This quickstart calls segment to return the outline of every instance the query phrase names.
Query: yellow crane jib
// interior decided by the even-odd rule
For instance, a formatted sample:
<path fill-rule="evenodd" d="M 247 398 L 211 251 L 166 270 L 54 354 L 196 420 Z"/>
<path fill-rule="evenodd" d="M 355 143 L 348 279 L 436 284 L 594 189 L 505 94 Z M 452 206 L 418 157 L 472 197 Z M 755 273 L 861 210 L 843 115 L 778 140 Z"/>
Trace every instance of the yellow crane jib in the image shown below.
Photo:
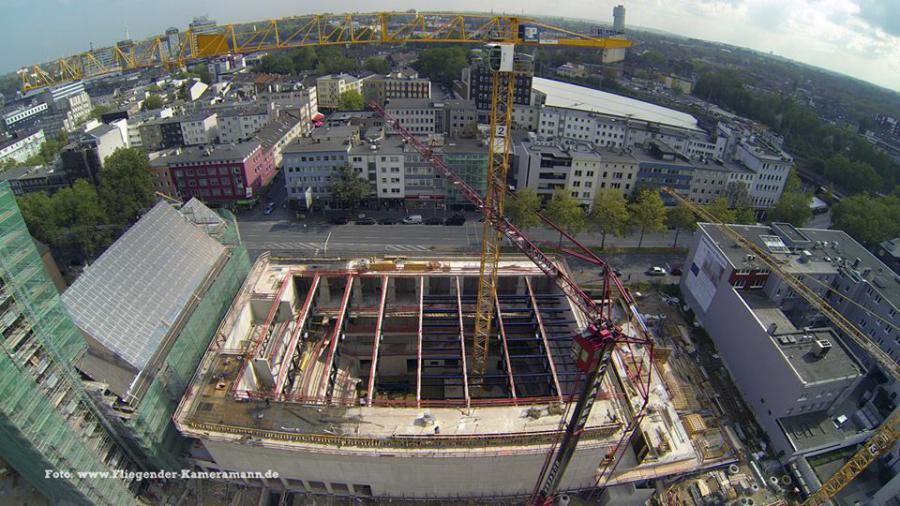
<path fill-rule="evenodd" d="M 619 34 L 609 37 L 593 37 L 524 17 L 462 14 L 453 13 L 382 12 L 294 16 L 277 19 L 218 26 L 214 32 L 195 33 L 189 29 L 180 34 L 178 47 L 170 48 L 158 37 L 116 46 L 97 49 L 22 69 L 19 73 L 24 91 L 112 73 L 159 66 L 179 68 L 196 61 L 228 54 L 247 54 L 308 46 L 363 44 L 460 43 L 474 44 L 490 42 L 505 42 L 520 45 L 573 47 L 601 49 L 618 49 L 630 47 L 632 43 Z"/>

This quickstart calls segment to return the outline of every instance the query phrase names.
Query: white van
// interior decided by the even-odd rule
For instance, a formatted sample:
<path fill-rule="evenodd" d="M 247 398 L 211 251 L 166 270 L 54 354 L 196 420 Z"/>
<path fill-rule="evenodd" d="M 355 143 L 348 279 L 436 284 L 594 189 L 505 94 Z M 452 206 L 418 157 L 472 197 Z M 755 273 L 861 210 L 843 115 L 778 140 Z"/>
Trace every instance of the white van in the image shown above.
<path fill-rule="evenodd" d="M 421 224 L 423 223 L 423 219 L 421 215 L 411 215 L 401 221 L 405 224 Z"/>

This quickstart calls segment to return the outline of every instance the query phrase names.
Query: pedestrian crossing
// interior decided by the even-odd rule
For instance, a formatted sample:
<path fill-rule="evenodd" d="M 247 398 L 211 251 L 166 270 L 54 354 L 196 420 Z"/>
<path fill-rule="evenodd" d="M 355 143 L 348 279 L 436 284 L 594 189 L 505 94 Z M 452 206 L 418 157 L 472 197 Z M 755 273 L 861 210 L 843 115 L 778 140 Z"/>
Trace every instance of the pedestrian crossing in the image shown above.
<path fill-rule="evenodd" d="M 330 242 L 328 245 L 328 251 L 376 251 L 381 250 L 391 252 L 427 252 L 432 250 L 431 246 L 418 244 L 394 244 L 348 243 Z M 318 242 L 264 242 L 251 245 L 253 249 L 275 251 L 320 251 L 324 250 L 324 243 Z"/>
<path fill-rule="evenodd" d="M 397 245 L 386 245 L 384 250 L 391 251 L 430 251 L 431 249 L 430 247 L 422 245 L 407 245 L 399 244 Z"/>

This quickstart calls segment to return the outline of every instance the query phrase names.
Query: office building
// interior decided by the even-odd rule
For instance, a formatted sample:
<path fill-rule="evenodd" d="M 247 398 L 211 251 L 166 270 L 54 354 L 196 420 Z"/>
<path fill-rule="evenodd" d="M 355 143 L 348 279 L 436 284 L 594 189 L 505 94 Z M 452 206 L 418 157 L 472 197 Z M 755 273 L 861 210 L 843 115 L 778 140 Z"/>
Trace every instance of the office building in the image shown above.
<path fill-rule="evenodd" d="M 55 169 L 51 167 L 41 166 L 31 166 L 17 167 L 9 169 L 0 173 L 0 181 L 7 181 L 14 195 L 19 196 L 34 192 L 43 192 L 51 194 L 57 190 L 62 188 L 67 187 L 71 184 L 66 176 L 64 172 Z"/>
<path fill-rule="evenodd" d="M 367 102 L 373 101 L 382 107 L 388 99 L 426 99 L 431 98 L 431 83 L 429 79 L 419 77 L 417 73 L 408 70 L 393 72 L 385 76 L 375 75 L 365 80 L 362 88 L 363 96 Z"/>
<path fill-rule="evenodd" d="M 319 77 L 316 81 L 316 87 L 318 107 L 325 109 L 336 109 L 340 106 L 341 95 L 346 92 L 353 91 L 363 94 L 363 84 L 369 77 L 360 78 L 347 74 L 332 74 Z"/>
<path fill-rule="evenodd" d="M 620 33 L 625 31 L 625 16 L 626 10 L 623 5 L 617 5 L 613 10 L 613 15 L 614 21 L 613 26 L 613 30 Z"/>
<path fill-rule="evenodd" d="M 74 136 L 74 140 L 61 149 L 60 156 L 63 170 L 70 183 L 74 183 L 77 179 L 84 179 L 94 185 L 100 185 L 99 173 L 105 163 L 106 158 L 112 154 L 115 150 L 126 146 L 119 129 L 110 125 L 102 124 L 86 132 Z"/>

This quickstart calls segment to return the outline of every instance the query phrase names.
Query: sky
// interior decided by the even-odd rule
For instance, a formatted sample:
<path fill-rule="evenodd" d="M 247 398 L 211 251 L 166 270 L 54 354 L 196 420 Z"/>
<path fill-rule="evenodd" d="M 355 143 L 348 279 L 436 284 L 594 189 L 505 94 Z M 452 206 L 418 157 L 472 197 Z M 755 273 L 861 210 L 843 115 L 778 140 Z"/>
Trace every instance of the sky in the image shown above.
<path fill-rule="evenodd" d="M 123 38 L 127 27 L 132 38 L 138 39 L 161 33 L 169 26 L 185 28 L 193 16 L 207 15 L 221 24 L 321 12 L 326 9 L 331 12 L 364 12 L 406 9 L 504 12 L 529 15 L 549 14 L 611 23 L 613 6 L 620 3 L 626 6 L 626 24 L 663 30 L 671 33 L 761 50 L 856 77 L 900 92 L 900 0 L 553 0 L 436 0 L 374 1 L 332 0 L 326 4 L 286 0 L 0 0 L 0 10 L 5 20 L 0 39 L 6 50 L 0 52 L 0 73 L 88 50 L 92 41 L 96 47 L 108 46 Z"/>

